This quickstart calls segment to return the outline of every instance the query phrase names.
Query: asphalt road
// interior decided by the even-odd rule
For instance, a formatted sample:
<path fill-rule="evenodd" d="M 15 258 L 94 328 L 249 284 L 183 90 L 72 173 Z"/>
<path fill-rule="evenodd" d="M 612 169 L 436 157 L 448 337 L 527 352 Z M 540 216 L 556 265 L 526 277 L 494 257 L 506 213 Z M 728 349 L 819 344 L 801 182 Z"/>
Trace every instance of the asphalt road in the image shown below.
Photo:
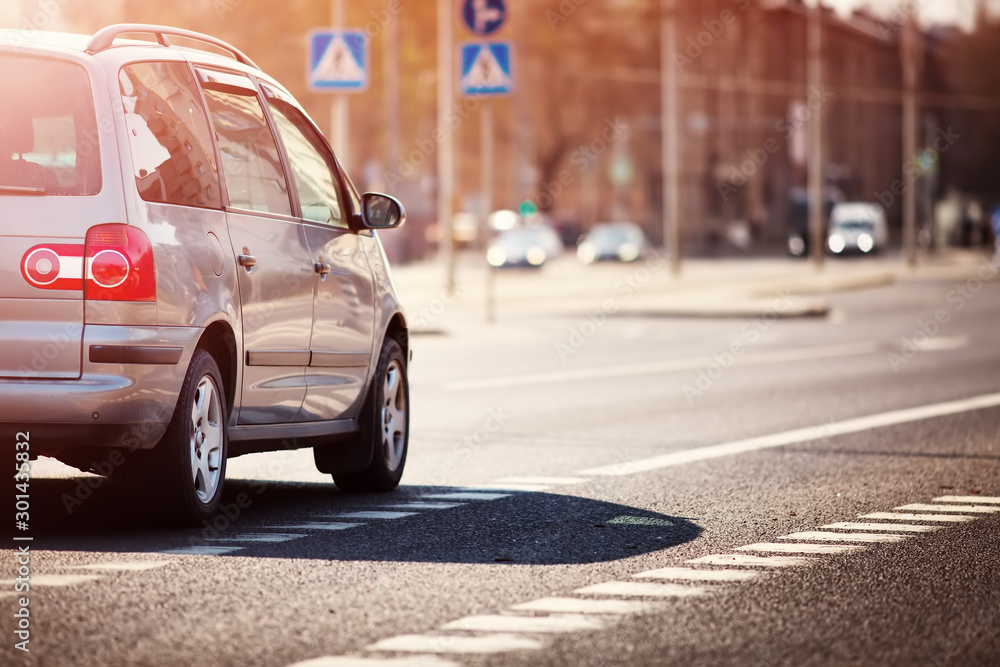
<path fill-rule="evenodd" d="M 15 649 L 17 553 L 0 551 L 2 665 L 288 665 L 325 657 L 312 665 L 1000 665 L 1000 500 L 1000 451 L 1000 281 L 918 280 L 830 296 L 831 316 L 805 319 L 703 319 L 511 315 L 491 329 L 414 339 L 411 454 L 401 489 L 385 496 L 344 495 L 313 468 L 310 451 L 255 455 L 231 461 L 226 518 L 215 527 L 184 531 L 154 526 L 113 487 L 42 459 L 32 482 L 30 654 Z"/>

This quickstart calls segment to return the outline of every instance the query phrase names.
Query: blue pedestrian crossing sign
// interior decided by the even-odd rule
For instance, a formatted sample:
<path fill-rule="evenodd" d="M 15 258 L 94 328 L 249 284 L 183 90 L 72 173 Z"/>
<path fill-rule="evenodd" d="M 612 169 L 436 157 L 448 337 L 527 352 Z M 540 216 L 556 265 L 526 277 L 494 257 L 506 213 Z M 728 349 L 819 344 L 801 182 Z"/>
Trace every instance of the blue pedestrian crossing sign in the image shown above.
<path fill-rule="evenodd" d="M 460 86 L 463 95 L 506 95 L 512 91 L 512 81 L 509 43 L 500 42 L 463 44 L 461 48 L 461 73 Z"/>
<path fill-rule="evenodd" d="M 309 33 L 308 50 L 308 81 L 310 89 L 314 91 L 363 91 L 369 86 L 369 72 L 368 41 L 364 32 L 347 30 L 318 30 Z"/>
<path fill-rule="evenodd" d="M 465 0 L 463 7 L 462 17 L 468 29 L 478 35 L 487 36 L 498 30 L 504 23 L 506 16 L 506 8 L 503 0 Z"/>

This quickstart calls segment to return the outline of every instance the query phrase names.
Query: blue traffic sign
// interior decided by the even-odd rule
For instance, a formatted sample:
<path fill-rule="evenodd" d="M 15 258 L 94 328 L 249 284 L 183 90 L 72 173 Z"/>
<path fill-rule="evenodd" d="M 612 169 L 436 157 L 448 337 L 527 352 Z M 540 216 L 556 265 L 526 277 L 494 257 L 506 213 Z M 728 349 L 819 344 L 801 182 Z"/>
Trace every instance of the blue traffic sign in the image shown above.
<path fill-rule="evenodd" d="M 318 30 L 310 33 L 308 39 L 308 80 L 310 89 L 314 91 L 360 91 L 368 88 L 369 76 L 368 39 L 363 31 L 339 30 Z"/>
<path fill-rule="evenodd" d="M 469 30 L 476 34 L 485 36 L 496 32 L 502 25 L 506 17 L 506 9 L 503 0 L 465 0 L 463 8 L 463 19 Z"/>
<path fill-rule="evenodd" d="M 463 95 L 508 95 L 512 89 L 510 44 L 502 42 L 491 42 L 489 43 L 466 43 L 461 46 L 461 72 L 460 87 Z"/>

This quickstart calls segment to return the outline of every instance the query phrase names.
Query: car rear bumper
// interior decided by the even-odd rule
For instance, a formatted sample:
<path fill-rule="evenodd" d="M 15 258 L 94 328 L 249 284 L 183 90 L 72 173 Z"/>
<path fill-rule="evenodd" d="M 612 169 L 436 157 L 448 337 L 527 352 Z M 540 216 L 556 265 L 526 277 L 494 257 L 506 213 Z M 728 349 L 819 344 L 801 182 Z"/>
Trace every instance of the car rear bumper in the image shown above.
<path fill-rule="evenodd" d="M 159 441 L 171 419 L 190 359 L 203 329 L 191 327 L 135 327 L 88 325 L 84 333 L 82 376 L 76 379 L 64 380 L 0 378 L 0 437 L 7 437 L 12 442 L 17 432 L 30 432 L 33 452 L 41 454 L 76 447 L 152 448 Z"/>

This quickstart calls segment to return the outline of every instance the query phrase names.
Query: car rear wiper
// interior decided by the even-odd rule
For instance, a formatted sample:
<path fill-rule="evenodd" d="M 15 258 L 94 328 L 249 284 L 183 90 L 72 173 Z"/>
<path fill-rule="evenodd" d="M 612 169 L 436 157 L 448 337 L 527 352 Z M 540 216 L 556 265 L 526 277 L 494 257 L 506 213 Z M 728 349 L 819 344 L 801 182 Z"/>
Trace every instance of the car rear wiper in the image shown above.
<path fill-rule="evenodd" d="M 45 188 L 0 185 L 0 194 L 36 196 L 42 196 L 46 194 Z"/>

